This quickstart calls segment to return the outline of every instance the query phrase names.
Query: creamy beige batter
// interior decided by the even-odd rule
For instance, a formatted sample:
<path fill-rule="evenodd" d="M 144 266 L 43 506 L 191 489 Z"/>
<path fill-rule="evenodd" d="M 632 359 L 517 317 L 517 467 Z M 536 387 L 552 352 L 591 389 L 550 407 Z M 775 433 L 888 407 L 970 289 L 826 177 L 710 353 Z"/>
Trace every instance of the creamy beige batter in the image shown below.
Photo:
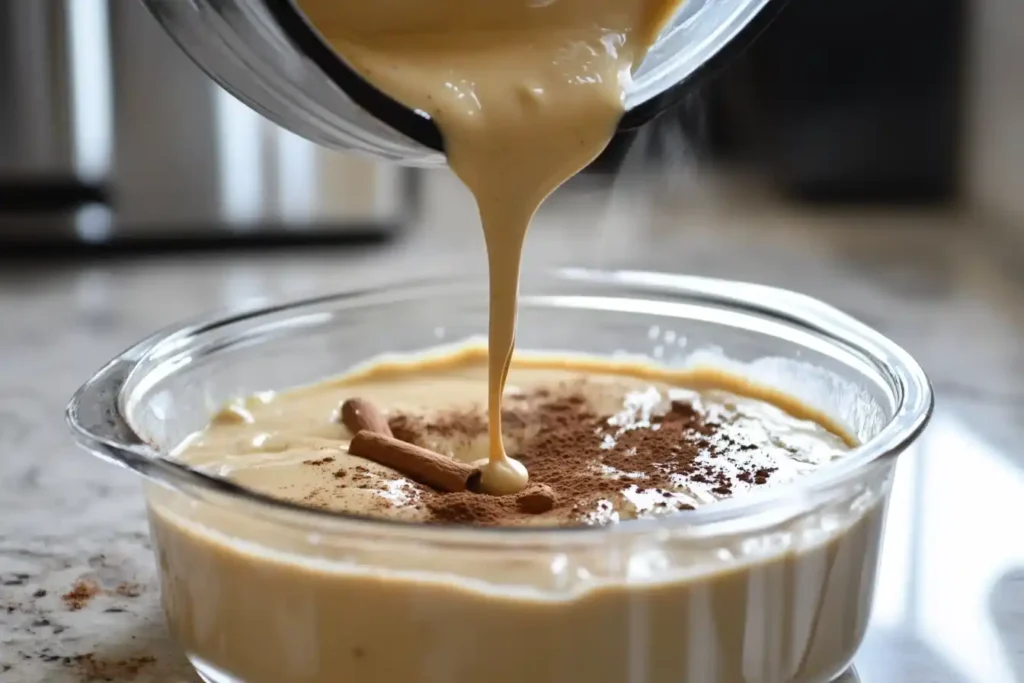
<path fill-rule="evenodd" d="M 504 409 L 516 417 L 503 433 L 509 451 L 515 455 L 529 450 L 542 426 L 535 394 L 541 393 L 549 403 L 562 395 L 586 402 L 609 428 L 576 436 L 575 451 L 597 446 L 593 462 L 567 463 L 566 467 L 587 468 L 621 481 L 620 491 L 603 491 L 575 504 L 571 514 L 563 509 L 501 521 L 506 525 L 524 524 L 552 526 L 606 523 L 667 515 L 742 494 L 755 486 L 739 477 L 746 465 L 772 470 L 761 486 L 780 486 L 846 454 L 849 442 L 824 426 L 828 418 L 780 394 L 713 371 L 672 371 L 600 360 L 534 357 L 515 361 L 503 401 Z M 412 417 L 425 425 L 415 439 L 424 447 L 470 464 L 486 458 L 489 448 L 487 413 L 478 403 L 488 380 L 487 352 L 479 347 L 468 347 L 457 353 L 403 365 L 376 365 L 370 371 L 280 394 L 265 393 L 232 403 L 215 416 L 210 427 L 183 443 L 178 457 L 193 466 L 229 478 L 253 490 L 321 509 L 411 521 L 430 520 L 422 504 L 423 488 L 393 470 L 347 453 L 352 433 L 337 419 L 339 402 L 356 396 L 382 408 L 386 415 Z M 658 429 L 657 416 L 666 413 L 673 402 L 686 404 L 714 419 L 716 441 L 730 439 L 750 445 L 749 450 L 707 447 L 705 468 L 727 478 L 721 490 L 718 481 L 696 480 L 682 473 L 671 482 L 655 487 L 643 472 L 618 472 L 599 459 L 628 433 Z"/>
<path fill-rule="evenodd" d="M 368 2 L 328 0 L 299 0 L 298 4 L 321 33 L 350 65 L 380 89 L 409 107 L 428 113 L 441 129 L 450 166 L 475 195 L 482 221 L 490 271 L 489 388 L 490 442 L 482 484 L 491 493 L 507 493 L 525 488 L 528 476 L 522 465 L 507 457 L 502 441 L 500 400 L 515 341 L 516 306 L 522 248 L 529 223 L 540 204 L 555 189 L 593 160 L 607 145 L 622 114 L 624 87 L 678 0 L 375 0 Z"/>
<path fill-rule="evenodd" d="M 172 629 L 195 662 L 251 683 L 333 683 L 340 681 L 387 683 L 562 683 L 576 680 L 600 683 L 822 683 L 846 666 L 864 635 L 880 539 L 885 475 L 881 472 L 872 484 L 829 494 L 829 503 L 796 518 L 781 516 L 758 533 L 718 530 L 709 535 L 662 531 L 631 536 L 626 525 L 616 525 L 623 533 L 542 537 L 508 536 L 492 530 L 472 540 L 427 536 L 428 525 L 370 526 L 364 521 L 313 524 L 264 518 L 255 508 L 223 499 L 199 499 L 155 486 L 150 490 L 151 520 L 159 560 L 164 604 Z M 421 490 L 395 472 L 345 454 L 348 434 L 336 415 L 339 403 L 352 395 L 371 400 L 389 414 L 423 415 L 431 423 L 447 409 L 485 411 L 478 403 L 487 381 L 486 351 L 472 347 L 453 355 L 379 364 L 339 379 L 279 394 L 266 393 L 234 402 L 180 449 L 178 458 L 264 493 L 311 506 L 396 520 L 422 521 Z M 712 371 L 675 372 L 613 361 L 537 357 L 513 363 L 506 392 L 506 411 L 539 391 L 586 396 L 619 432 L 651 430 L 672 400 L 700 407 L 718 426 L 715 434 L 743 435 L 758 447 L 725 452 L 726 466 L 742 465 L 742 458 L 776 468 L 765 486 L 783 485 L 843 455 L 850 444 L 827 428 L 824 416 L 767 388 Z M 641 495 L 624 495 L 565 516 L 541 515 L 518 521 L 529 524 L 613 524 L 624 519 L 678 515 L 677 508 L 659 510 Z M 470 461 L 488 450 L 487 433 L 453 431 L 429 434 L 430 447 Z M 700 482 L 682 480 L 671 489 L 672 501 L 698 507 L 721 498 Z M 517 454 L 533 436 L 507 426 L 509 449 Z M 627 493 L 635 482 L 629 472 L 608 472 Z M 372 485 L 359 487 L 350 475 L 359 470 Z"/>

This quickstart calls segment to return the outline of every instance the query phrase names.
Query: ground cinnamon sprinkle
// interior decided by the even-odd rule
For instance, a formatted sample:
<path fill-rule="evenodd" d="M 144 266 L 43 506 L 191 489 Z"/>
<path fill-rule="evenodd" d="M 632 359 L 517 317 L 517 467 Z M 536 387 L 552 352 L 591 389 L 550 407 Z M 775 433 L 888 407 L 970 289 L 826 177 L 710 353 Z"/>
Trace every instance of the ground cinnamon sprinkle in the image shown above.
<path fill-rule="evenodd" d="M 517 514 L 514 496 L 493 496 L 471 493 L 451 493 L 447 494 L 433 493 L 427 495 L 426 508 L 432 515 L 432 521 L 438 522 L 483 525 L 497 525 Z"/>
<path fill-rule="evenodd" d="M 443 437 L 458 436 L 468 438 L 474 438 L 487 434 L 488 430 L 488 421 L 482 413 L 475 411 L 454 411 L 445 414 L 435 421 L 431 421 L 427 426 L 428 432 Z"/>
<path fill-rule="evenodd" d="M 399 414 L 392 416 L 388 421 L 394 438 L 421 446 L 426 436 L 436 436 L 447 438 L 457 436 L 471 439 L 487 434 L 488 426 L 487 417 L 478 411 L 463 410 L 445 412 L 428 421 L 421 417 Z"/>
<path fill-rule="evenodd" d="M 76 670 L 76 680 L 85 682 L 92 681 L 133 681 L 140 674 L 157 662 L 156 657 L 144 655 L 114 659 L 101 658 L 94 653 L 63 655 L 47 646 L 35 653 L 18 651 L 21 660 L 25 661 L 35 659 L 50 664 Z M 13 664 L 1 664 L 0 673 L 16 669 Z"/>
<path fill-rule="evenodd" d="M 522 504 L 516 496 L 495 497 L 470 493 L 439 493 L 424 488 L 420 496 L 432 522 L 483 525 L 501 525 L 538 514 L 554 514 L 570 522 L 597 523 L 611 519 L 623 503 L 623 490 L 657 497 L 654 507 L 684 511 L 695 507 L 676 495 L 681 479 L 721 497 L 732 495 L 737 485 L 747 487 L 766 484 L 775 468 L 741 466 L 752 461 L 744 452 L 759 448 L 756 444 L 747 443 L 706 413 L 683 401 L 673 401 L 664 413 L 622 425 L 614 416 L 597 413 L 582 392 L 567 385 L 555 390 L 544 388 L 516 397 L 515 408 L 502 411 L 506 443 L 520 446 L 509 452 L 529 469 L 532 484 L 547 486 L 541 499 Z M 390 427 L 397 438 L 420 445 L 433 436 L 480 436 L 488 431 L 483 411 L 446 413 L 432 418 L 399 414 L 390 416 Z"/>
<path fill-rule="evenodd" d="M 102 594 L 111 595 L 127 598 L 135 598 L 140 596 L 144 590 L 142 585 L 134 582 L 123 582 L 119 584 L 112 590 L 105 590 L 95 581 L 91 579 L 80 579 L 73 584 L 71 590 L 61 596 L 67 610 L 78 611 L 88 606 L 92 599 Z M 37 591 L 34 597 L 42 597 L 46 595 L 46 591 Z"/>
<path fill-rule="evenodd" d="M 697 460 L 702 450 L 692 437 L 703 434 L 708 428 L 701 416 L 688 405 L 674 403 L 670 412 L 652 418 L 643 428 L 624 428 L 611 424 L 610 416 L 596 415 L 581 395 L 554 397 L 538 410 L 540 429 L 538 435 L 518 457 L 532 474 L 533 480 L 550 485 L 567 504 L 582 506 L 604 497 L 612 496 L 627 486 L 636 486 L 638 490 L 661 490 L 674 488 L 674 477 L 689 476 L 700 467 Z"/>
<path fill-rule="evenodd" d="M 100 587 L 94 582 L 83 580 L 79 580 L 73 585 L 72 590 L 66 593 L 62 596 L 62 600 L 67 608 L 72 611 L 77 611 L 83 609 L 95 597 L 101 592 Z"/>
<path fill-rule="evenodd" d="M 397 414 L 389 417 L 389 426 L 394 437 L 403 441 L 419 445 L 426 430 L 426 421 L 420 417 L 403 414 Z"/>
<path fill-rule="evenodd" d="M 151 656 L 141 656 L 115 660 L 107 660 L 98 658 L 90 653 L 69 658 L 68 663 L 78 667 L 83 681 L 99 681 L 132 680 L 145 669 L 155 664 L 156 660 Z"/>

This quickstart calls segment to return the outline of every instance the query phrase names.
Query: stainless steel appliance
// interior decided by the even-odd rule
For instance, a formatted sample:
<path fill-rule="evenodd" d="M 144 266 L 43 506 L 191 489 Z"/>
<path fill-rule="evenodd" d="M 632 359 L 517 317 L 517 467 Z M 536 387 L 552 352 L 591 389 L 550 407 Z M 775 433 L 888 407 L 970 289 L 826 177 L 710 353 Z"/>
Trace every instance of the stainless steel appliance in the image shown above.
<path fill-rule="evenodd" d="M 211 241 L 222 239 L 350 238 L 388 235 L 410 221 L 416 208 L 413 171 L 324 150 L 273 125 L 223 91 L 190 62 L 139 3 L 128 0 L 3 0 L 0 4 L 0 244 L 75 240 L 87 243 Z"/>

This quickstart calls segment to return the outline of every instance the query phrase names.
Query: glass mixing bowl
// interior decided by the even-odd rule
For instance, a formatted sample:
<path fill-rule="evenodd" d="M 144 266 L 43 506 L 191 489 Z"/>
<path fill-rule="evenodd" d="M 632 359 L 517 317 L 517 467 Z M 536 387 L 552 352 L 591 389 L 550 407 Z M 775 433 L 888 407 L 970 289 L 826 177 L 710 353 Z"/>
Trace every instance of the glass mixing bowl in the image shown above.
<path fill-rule="evenodd" d="M 203 70 L 242 101 L 286 129 L 328 147 L 359 152 L 411 165 L 443 165 L 441 135 L 429 119 L 398 104 L 356 75 L 321 38 L 291 0 L 143 0 L 166 30 Z M 729 53 L 742 47 L 762 29 L 783 4 L 785 0 L 686 0 L 638 69 L 625 101 L 627 113 L 621 125 L 625 130 L 645 122 L 684 96 L 697 78 L 716 69 Z"/>
<path fill-rule="evenodd" d="M 790 483 L 658 520 L 569 529 L 487 529 L 374 520 L 314 510 L 262 496 L 168 458 L 173 449 L 230 398 L 317 381 L 386 352 L 411 352 L 476 336 L 486 330 L 488 313 L 485 281 L 435 281 L 327 297 L 214 318 L 162 331 L 123 353 L 89 380 L 71 400 L 67 419 L 84 449 L 144 476 L 167 622 L 203 678 L 216 683 L 399 683 L 563 683 L 571 679 L 596 683 L 824 683 L 846 670 L 865 632 L 872 599 L 884 512 L 897 456 L 918 436 L 929 418 L 933 397 L 924 373 L 908 354 L 878 333 L 813 298 L 767 287 L 701 278 L 638 272 L 603 272 L 569 269 L 525 281 L 517 339 L 522 349 L 647 358 L 670 367 L 716 367 L 784 391 L 832 416 L 862 442 L 846 458 Z"/>

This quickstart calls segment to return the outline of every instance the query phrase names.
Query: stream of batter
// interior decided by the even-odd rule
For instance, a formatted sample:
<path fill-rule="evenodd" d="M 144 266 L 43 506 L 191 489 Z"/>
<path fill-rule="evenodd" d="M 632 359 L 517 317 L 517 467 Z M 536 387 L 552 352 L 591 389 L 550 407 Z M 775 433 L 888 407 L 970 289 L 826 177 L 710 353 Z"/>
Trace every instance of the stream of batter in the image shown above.
<path fill-rule="evenodd" d="M 429 114 L 442 133 L 449 165 L 475 196 L 483 227 L 489 263 L 490 299 L 488 391 L 489 459 L 482 466 L 481 488 L 491 494 L 512 494 L 526 487 L 528 475 L 522 464 L 508 457 L 502 444 L 501 400 L 515 341 L 517 297 L 522 248 L 531 219 L 545 197 L 602 153 L 623 113 L 624 94 L 632 73 L 678 3 L 674 0 L 379 0 L 368 2 L 329 0 L 298 0 L 311 22 L 352 67 L 383 92 L 409 107 Z"/>

